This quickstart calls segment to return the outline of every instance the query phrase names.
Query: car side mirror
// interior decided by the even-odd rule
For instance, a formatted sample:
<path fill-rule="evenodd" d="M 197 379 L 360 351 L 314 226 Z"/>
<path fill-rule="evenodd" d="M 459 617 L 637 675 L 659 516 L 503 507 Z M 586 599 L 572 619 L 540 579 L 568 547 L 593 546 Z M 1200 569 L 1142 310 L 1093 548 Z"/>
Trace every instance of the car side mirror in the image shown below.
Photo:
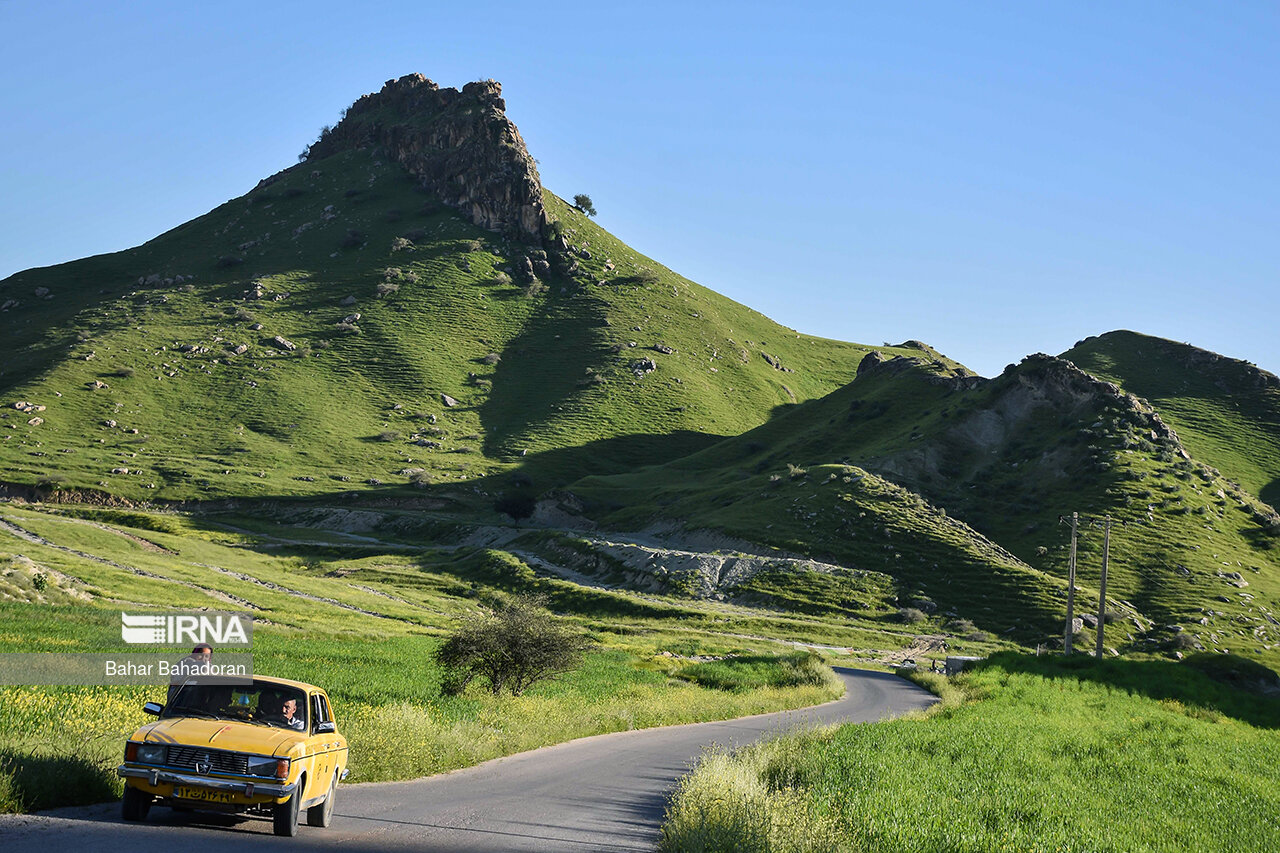
<path fill-rule="evenodd" d="M 142 709 L 146 713 L 154 716 L 158 716 L 163 712 L 163 707 L 160 703 L 152 702 L 146 702 Z"/>
<path fill-rule="evenodd" d="M 330 720 L 329 721 L 316 723 L 314 730 L 315 734 L 326 733 L 336 733 L 336 724 Z"/>

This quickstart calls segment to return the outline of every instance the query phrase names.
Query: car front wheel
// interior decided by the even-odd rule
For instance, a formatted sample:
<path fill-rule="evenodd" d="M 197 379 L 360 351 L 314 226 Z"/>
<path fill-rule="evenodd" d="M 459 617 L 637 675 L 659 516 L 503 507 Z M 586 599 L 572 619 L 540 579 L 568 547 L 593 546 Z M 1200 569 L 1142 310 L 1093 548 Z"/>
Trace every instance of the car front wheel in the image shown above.
<path fill-rule="evenodd" d="M 299 807 L 302 787 L 300 783 L 297 789 L 287 802 L 273 805 L 273 830 L 275 835 L 291 837 L 296 835 L 298 827 Z"/>
<path fill-rule="evenodd" d="M 152 800 L 152 795 L 130 785 L 125 785 L 122 803 L 122 818 L 127 821 L 140 821 L 145 819 L 149 811 Z"/>

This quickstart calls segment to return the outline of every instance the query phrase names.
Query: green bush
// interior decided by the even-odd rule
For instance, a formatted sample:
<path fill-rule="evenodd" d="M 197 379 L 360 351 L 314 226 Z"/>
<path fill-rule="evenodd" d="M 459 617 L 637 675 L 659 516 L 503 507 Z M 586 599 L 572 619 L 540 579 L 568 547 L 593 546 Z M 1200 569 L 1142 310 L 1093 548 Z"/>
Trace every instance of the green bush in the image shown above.
<path fill-rule="evenodd" d="M 459 694 L 476 678 L 486 682 L 491 693 L 498 695 L 505 689 L 518 696 L 534 683 L 570 670 L 580 664 L 585 653 L 592 645 L 583 635 L 568 627 L 545 609 L 545 596 L 516 595 L 491 613 L 481 613 L 464 617 L 459 627 L 436 652 L 436 659 L 444 671 L 444 685 L 447 693 Z"/>

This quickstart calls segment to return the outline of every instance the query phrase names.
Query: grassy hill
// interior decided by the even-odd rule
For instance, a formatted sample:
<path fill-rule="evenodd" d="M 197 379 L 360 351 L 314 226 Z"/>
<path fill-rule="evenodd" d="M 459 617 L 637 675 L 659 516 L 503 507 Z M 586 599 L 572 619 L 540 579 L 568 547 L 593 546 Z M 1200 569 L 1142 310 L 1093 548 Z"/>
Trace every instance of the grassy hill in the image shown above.
<path fill-rule="evenodd" d="M 902 601 L 924 598 L 983 627 L 1033 643 L 1061 630 L 1070 532 L 1061 517 L 1083 514 L 1078 581 L 1085 602 L 1098 593 L 1104 516 L 1113 517 L 1107 599 L 1116 621 L 1108 630 L 1108 643 L 1129 650 L 1180 646 L 1230 649 L 1277 661 L 1276 612 L 1280 605 L 1276 528 L 1269 507 L 1189 454 L 1152 408 L 1057 359 L 1036 355 L 991 381 L 956 375 L 944 365 L 919 359 L 870 360 L 853 383 L 755 429 L 675 462 L 630 474 L 588 478 L 571 486 L 603 523 L 638 528 L 665 518 L 728 532 L 752 541 L 888 573 L 899 582 Z"/>
<path fill-rule="evenodd" d="M 576 244 L 591 247 L 571 277 L 550 272 L 533 285 L 515 285 L 510 271 L 528 247 L 477 227 L 427 194 L 405 170 L 368 149 L 345 151 L 290 168 L 246 194 L 135 249 L 17 274 L 0 283 L 0 301 L 18 303 L 0 314 L 0 329 L 10 352 L 0 376 L 3 403 L 0 480 L 70 490 L 94 490 L 132 499 L 299 495 L 405 485 L 417 468 L 430 480 L 456 481 L 521 467 L 540 490 L 582 475 L 671 458 L 759 424 L 780 407 L 822 395 L 850 379 L 866 347 L 799 335 L 642 257 L 547 191 L 546 208 Z M 17 402 L 44 409 L 12 409 Z"/>
<path fill-rule="evenodd" d="M 1177 431 L 1184 445 L 1198 459 L 1219 469 L 1224 475 L 1275 508 L 1280 508 L 1280 379 L 1250 363 L 1229 358 L 1185 344 L 1127 331 L 1117 331 L 1086 339 L 1062 355 L 1094 375 L 1112 382 L 1151 402 Z"/>
<path fill-rule="evenodd" d="M 1063 515 L 1113 516 L 1113 643 L 1120 648 L 1168 647 L 1174 623 L 1198 623 L 1191 643 L 1274 652 L 1275 550 L 1280 520 L 1264 502 L 1280 478 L 1280 389 L 1268 373 L 1188 347 L 1121 332 L 1089 340 L 1067 354 L 1094 376 L 1042 355 L 984 381 L 920 342 L 876 348 L 800 335 L 645 258 L 536 182 L 536 172 L 492 82 L 450 91 L 410 76 L 362 99 L 294 165 L 216 209 L 135 249 L 16 274 L 0 284 L 0 330 L 12 353 L 0 373 L 0 480 L 12 494 L 100 502 L 304 498 L 452 514 L 453 521 L 497 523 L 570 484 L 594 520 L 616 530 L 670 524 L 720 531 L 759 550 L 819 558 L 854 573 L 756 574 L 731 592 L 741 601 L 783 608 L 875 617 L 919 602 L 935 629 L 973 619 L 983 631 L 1035 643 L 1059 632 L 1067 557 Z M 1096 523 L 1083 529 L 1081 584 L 1094 584 L 1101 543 Z M 1151 402 L 1127 396 L 1093 376 L 1116 382 Z"/>

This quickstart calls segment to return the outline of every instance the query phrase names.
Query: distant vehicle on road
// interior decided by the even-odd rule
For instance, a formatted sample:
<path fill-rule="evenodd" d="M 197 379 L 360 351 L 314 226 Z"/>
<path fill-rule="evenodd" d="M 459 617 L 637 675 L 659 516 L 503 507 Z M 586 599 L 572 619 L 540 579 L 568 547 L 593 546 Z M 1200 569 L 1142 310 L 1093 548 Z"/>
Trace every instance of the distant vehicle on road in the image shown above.
<path fill-rule="evenodd" d="M 128 821 L 144 820 L 153 804 L 165 804 L 177 810 L 202 810 L 271 816 L 275 835 L 294 836 L 303 811 L 309 826 L 328 827 L 331 823 L 337 785 L 347 775 L 348 744 L 338 732 L 326 693 L 313 685 L 276 678 L 254 677 L 251 684 L 234 685 L 188 682 L 164 705 L 148 702 L 143 709 L 159 719 L 136 730 L 125 745 L 125 761 L 116 771 L 125 781 L 121 816 Z"/>

